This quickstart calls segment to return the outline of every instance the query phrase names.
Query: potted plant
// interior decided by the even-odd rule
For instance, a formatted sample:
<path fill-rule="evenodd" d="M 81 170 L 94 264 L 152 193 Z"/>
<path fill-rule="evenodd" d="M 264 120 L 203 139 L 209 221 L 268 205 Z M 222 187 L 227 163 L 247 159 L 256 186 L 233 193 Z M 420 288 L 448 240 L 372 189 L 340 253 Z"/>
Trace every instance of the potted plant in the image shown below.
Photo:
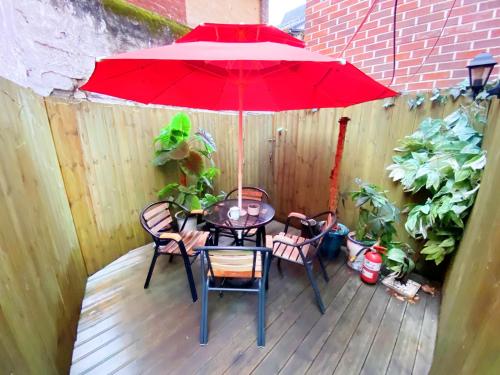
<path fill-rule="evenodd" d="M 212 194 L 214 189 L 213 183 L 216 177 L 220 174 L 220 170 L 214 166 L 212 155 L 217 149 L 213 138 L 207 131 L 199 130 L 191 137 L 191 121 L 185 113 L 181 112 L 175 115 L 167 125 L 160 130 L 160 134 L 154 138 L 155 154 L 152 165 L 163 166 L 173 162 L 176 166 L 179 174 L 179 182 L 169 183 L 158 192 L 159 198 L 167 198 L 171 199 L 191 212 L 201 209 L 223 198 L 224 194 Z M 185 230 L 192 230 L 196 229 L 197 220 L 195 215 L 191 215 L 184 227 Z M 184 211 L 180 211 L 175 214 L 180 229 L 186 217 Z"/>
<path fill-rule="evenodd" d="M 359 178 L 354 181 L 360 186 L 360 189 L 351 193 L 351 197 L 359 211 L 358 221 L 356 225 L 356 230 L 349 233 L 347 237 L 347 247 L 349 251 L 349 259 L 348 264 L 353 268 L 359 270 L 363 260 L 363 256 L 359 256 L 362 249 L 372 246 L 378 243 L 385 247 L 392 242 L 393 237 L 396 232 L 394 224 L 399 221 L 400 210 L 387 198 L 386 192 L 375 185 L 362 182 Z"/>

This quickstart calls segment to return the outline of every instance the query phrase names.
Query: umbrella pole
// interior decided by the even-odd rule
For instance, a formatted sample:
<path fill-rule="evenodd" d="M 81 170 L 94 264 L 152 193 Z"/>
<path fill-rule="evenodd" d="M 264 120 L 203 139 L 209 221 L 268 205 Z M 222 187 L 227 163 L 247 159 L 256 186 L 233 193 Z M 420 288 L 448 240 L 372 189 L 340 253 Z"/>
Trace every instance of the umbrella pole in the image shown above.
<path fill-rule="evenodd" d="M 238 89 L 239 103 L 238 129 L 238 204 L 240 215 L 244 215 L 245 213 L 242 208 L 242 192 L 243 170 L 243 152 L 244 154 L 243 145 L 243 107 L 242 103 L 243 99 L 243 86 L 240 82 Z"/>
<path fill-rule="evenodd" d="M 348 121 L 351 119 L 347 117 L 341 117 L 339 120 L 339 131 L 336 152 L 334 160 L 334 164 L 331 171 L 330 177 L 329 204 L 329 210 L 336 213 L 338 201 L 338 188 L 341 162 L 343 153 L 346 130 Z"/>
<path fill-rule="evenodd" d="M 239 113 L 238 124 L 238 206 L 240 210 L 240 214 L 243 213 L 242 206 L 242 180 L 243 170 L 242 172 L 243 166 L 243 113 L 240 107 Z"/>

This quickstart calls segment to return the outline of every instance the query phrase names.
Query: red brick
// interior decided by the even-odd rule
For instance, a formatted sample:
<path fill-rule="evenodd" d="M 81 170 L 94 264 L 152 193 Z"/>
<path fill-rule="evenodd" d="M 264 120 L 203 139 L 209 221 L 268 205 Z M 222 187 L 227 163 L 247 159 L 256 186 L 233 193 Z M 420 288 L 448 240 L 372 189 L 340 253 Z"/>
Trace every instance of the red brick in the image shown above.
<path fill-rule="evenodd" d="M 434 88 L 435 86 L 433 82 L 417 82 L 411 84 L 412 90 L 426 90 Z"/>
<path fill-rule="evenodd" d="M 373 67 L 373 71 L 376 72 L 380 72 L 388 70 L 391 70 L 392 72 L 392 67 L 393 67 L 392 63 L 385 63 L 387 64 L 376 65 Z"/>
<path fill-rule="evenodd" d="M 479 5 L 479 10 L 481 11 L 491 9 L 498 9 L 499 5 L 498 0 L 492 0 L 490 1 L 482 1 Z"/>
<path fill-rule="evenodd" d="M 398 12 L 400 12 L 404 13 L 410 10 L 412 10 L 418 8 L 418 0 L 413 0 L 411 1 L 406 1 L 400 5 L 398 5 Z"/>
<path fill-rule="evenodd" d="M 472 4 L 468 5 L 460 7 L 455 7 L 452 12 L 451 15 L 454 16 L 465 15 L 469 15 L 475 13 L 477 10 L 477 4 Z"/>
<path fill-rule="evenodd" d="M 413 35 L 427 31 L 428 27 L 428 25 L 415 25 L 417 26 L 413 26 L 402 29 L 400 35 L 403 36 L 409 35 Z"/>
<path fill-rule="evenodd" d="M 382 41 L 384 42 L 379 42 L 375 43 L 365 46 L 365 51 L 373 51 L 377 50 L 381 48 L 386 48 L 387 45 L 387 41 Z"/>
<path fill-rule="evenodd" d="M 328 21 L 329 20 L 329 16 L 327 15 L 325 15 L 320 17 L 312 19 L 311 22 L 312 26 L 319 25 L 323 23 Z"/>
<path fill-rule="evenodd" d="M 413 59 L 409 59 L 397 62 L 397 66 L 398 68 L 402 68 L 407 67 L 420 65 L 423 61 L 423 58 L 417 58 Z"/>
<path fill-rule="evenodd" d="M 476 12 L 472 14 L 464 15 L 462 18 L 462 23 L 465 24 L 478 21 L 482 21 L 486 19 L 492 19 L 494 15 L 494 14 L 493 10 L 487 10 L 489 11 L 477 12 Z"/>
<path fill-rule="evenodd" d="M 429 57 L 428 61 L 431 62 L 442 62 L 453 61 L 455 60 L 454 55 L 455 54 L 451 53 L 446 54 L 440 53 L 435 49 L 433 52 L 433 54 Z M 430 51 L 430 50 L 431 49 L 427 50 Z"/>
<path fill-rule="evenodd" d="M 469 50 L 461 52 L 457 52 L 454 59 L 459 60 L 465 59 L 463 60 L 469 60 L 476 56 L 479 52 L 479 51 L 470 49 L 472 50 Z"/>
<path fill-rule="evenodd" d="M 440 79 L 446 79 L 450 78 L 450 72 L 448 71 L 441 71 L 439 72 L 429 73 L 423 74 L 423 80 L 432 80 L 432 81 Z"/>
<path fill-rule="evenodd" d="M 375 39 L 374 37 L 371 37 L 367 38 L 359 40 L 355 40 L 354 42 L 354 46 L 357 47 L 364 46 L 366 45 L 375 43 Z"/>
<path fill-rule="evenodd" d="M 393 50 L 392 46 L 387 48 L 381 49 L 374 51 L 375 53 L 375 57 L 392 55 Z M 409 53 L 408 54 L 409 56 Z"/>
<path fill-rule="evenodd" d="M 458 42 L 473 41 L 477 41 L 484 40 L 488 38 L 488 31 L 477 31 L 479 32 L 475 32 L 457 35 L 456 40 Z M 498 31 L 499 31 L 499 37 L 500 35 L 500 30 L 496 30 Z M 494 31 L 496 31 L 495 30 L 491 30 Z"/>
<path fill-rule="evenodd" d="M 493 47 L 500 47 L 500 38 L 493 38 L 489 39 L 483 40 L 478 40 L 473 43 L 473 48 L 476 49 L 487 49 Z"/>
<path fill-rule="evenodd" d="M 460 43 L 457 43 L 449 45 L 440 46 L 439 49 L 441 53 L 455 52 L 460 51 L 466 51 L 470 49 L 472 44 L 472 42 L 464 42 Z"/>
<path fill-rule="evenodd" d="M 441 20 L 443 23 L 444 25 L 444 17 L 445 13 L 443 12 L 435 12 L 423 16 L 419 16 L 417 20 L 417 24 L 424 24 L 429 23 L 433 21 L 436 21 Z"/>
<path fill-rule="evenodd" d="M 496 29 L 500 28 L 500 20 L 498 17 L 497 19 L 493 19 L 486 21 L 478 22 L 476 25 L 476 30 L 489 29 Z"/>
<path fill-rule="evenodd" d="M 431 14 L 431 8 L 430 6 L 426 6 L 424 7 L 420 7 L 414 10 L 410 11 L 404 13 L 404 18 L 405 20 L 427 15 Z"/>
<path fill-rule="evenodd" d="M 419 49 L 424 48 L 425 44 L 425 42 L 423 41 L 416 41 L 418 42 L 409 43 L 400 45 L 398 49 L 399 52 L 412 51 L 416 49 Z"/>

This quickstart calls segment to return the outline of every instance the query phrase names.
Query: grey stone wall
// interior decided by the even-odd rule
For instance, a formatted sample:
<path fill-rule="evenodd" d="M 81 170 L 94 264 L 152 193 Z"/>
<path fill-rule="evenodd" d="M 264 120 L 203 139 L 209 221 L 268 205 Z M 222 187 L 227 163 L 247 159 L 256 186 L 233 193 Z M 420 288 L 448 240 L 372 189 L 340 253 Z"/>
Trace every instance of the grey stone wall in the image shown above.
<path fill-rule="evenodd" d="M 141 23 L 105 10 L 99 0 L 0 0 L 0 75 L 22 86 L 31 88 L 37 93 L 45 96 L 55 93 L 73 95 L 80 97 L 85 94 L 74 90 L 89 77 L 93 70 L 96 58 L 136 49 L 168 44 L 175 40 L 168 27 L 153 36 L 148 27 Z"/>

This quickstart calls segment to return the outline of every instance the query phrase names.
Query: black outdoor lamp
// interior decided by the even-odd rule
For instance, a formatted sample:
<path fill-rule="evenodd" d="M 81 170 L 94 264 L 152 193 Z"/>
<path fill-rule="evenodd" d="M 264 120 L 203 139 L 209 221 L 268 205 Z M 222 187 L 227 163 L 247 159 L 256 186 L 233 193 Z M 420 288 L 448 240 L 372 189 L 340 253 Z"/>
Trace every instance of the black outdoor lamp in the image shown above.
<path fill-rule="evenodd" d="M 484 52 L 477 55 L 473 59 L 468 66 L 469 74 L 469 86 L 472 90 L 473 94 L 473 98 L 475 99 L 478 93 L 482 91 L 486 85 L 490 75 L 494 67 L 497 63 L 494 59 L 492 55 Z"/>

